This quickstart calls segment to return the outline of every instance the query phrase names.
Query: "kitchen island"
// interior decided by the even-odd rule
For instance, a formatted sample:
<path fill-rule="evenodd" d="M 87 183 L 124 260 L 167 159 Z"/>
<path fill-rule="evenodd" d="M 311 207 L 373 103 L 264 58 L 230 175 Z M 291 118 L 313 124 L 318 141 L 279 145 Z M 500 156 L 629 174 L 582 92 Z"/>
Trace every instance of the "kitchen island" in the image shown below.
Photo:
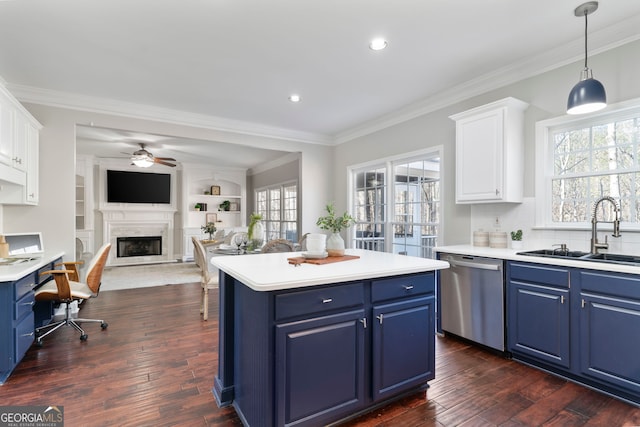
<path fill-rule="evenodd" d="M 283 253 L 214 257 L 210 262 L 220 270 L 220 308 L 218 372 L 212 392 L 220 406 L 232 405 L 246 426 L 310 426 L 325 425 L 370 409 L 407 392 L 422 387 L 435 376 L 435 270 L 447 268 L 447 262 L 364 250 L 348 250 L 347 254 L 359 258 L 322 265 L 302 264 L 296 267 L 286 260 L 301 253 Z"/>

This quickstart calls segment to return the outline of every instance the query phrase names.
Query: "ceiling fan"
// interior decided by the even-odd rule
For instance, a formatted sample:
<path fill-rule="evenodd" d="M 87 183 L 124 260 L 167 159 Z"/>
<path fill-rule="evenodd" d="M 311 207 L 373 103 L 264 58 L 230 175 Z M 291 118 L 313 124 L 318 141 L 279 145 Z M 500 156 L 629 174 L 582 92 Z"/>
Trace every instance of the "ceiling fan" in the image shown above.
<path fill-rule="evenodd" d="M 167 166 L 174 167 L 177 165 L 169 162 L 175 162 L 176 160 L 172 158 L 160 157 L 154 157 L 153 154 L 146 150 L 144 143 L 139 143 L 140 149 L 134 152 L 131 156 L 131 160 L 134 165 L 145 168 L 152 166 L 155 163 Z"/>

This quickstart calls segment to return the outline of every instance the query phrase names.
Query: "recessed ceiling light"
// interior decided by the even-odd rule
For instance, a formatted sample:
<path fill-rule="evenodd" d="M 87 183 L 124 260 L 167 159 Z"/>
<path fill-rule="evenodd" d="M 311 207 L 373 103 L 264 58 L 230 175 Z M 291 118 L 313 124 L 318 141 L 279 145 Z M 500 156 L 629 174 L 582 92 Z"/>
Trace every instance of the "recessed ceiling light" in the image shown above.
<path fill-rule="evenodd" d="M 386 40 L 382 38 L 376 38 L 371 41 L 369 45 L 370 49 L 375 51 L 382 50 L 386 48 L 388 44 Z"/>
<path fill-rule="evenodd" d="M 292 102 L 295 103 L 302 101 L 300 96 L 296 94 L 291 94 L 288 99 Z"/>

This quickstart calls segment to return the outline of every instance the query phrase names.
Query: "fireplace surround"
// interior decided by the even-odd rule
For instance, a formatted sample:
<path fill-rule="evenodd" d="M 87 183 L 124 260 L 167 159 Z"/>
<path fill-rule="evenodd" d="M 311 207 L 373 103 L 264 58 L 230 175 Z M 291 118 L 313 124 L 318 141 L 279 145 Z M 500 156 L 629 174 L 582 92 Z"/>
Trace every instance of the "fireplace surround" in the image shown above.
<path fill-rule="evenodd" d="M 105 242 L 111 242 L 113 250 L 109 254 L 108 266 L 158 263 L 175 261 L 173 246 L 174 222 L 174 211 L 164 210 L 153 210 L 116 209 L 112 210 L 103 210 L 103 238 Z"/>

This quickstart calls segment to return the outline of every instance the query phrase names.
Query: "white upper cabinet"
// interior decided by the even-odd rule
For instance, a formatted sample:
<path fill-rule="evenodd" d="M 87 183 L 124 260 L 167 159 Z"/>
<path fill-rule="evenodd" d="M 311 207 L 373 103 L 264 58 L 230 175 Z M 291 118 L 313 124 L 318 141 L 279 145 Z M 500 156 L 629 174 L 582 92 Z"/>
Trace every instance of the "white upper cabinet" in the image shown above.
<path fill-rule="evenodd" d="M 3 96 L 4 94 L 0 92 L 0 162 L 12 166 L 13 162 L 12 158 L 13 154 L 13 142 L 14 120 L 15 111 L 13 105 L 7 97 Z"/>
<path fill-rule="evenodd" d="M 450 116 L 456 123 L 456 203 L 492 203 L 505 202 L 518 203 L 522 202 L 523 193 L 524 139 L 523 131 L 524 113 L 529 104 L 514 98 L 507 98 Z"/>
<path fill-rule="evenodd" d="M 33 117 L 4 87 L 0 85 L 0 180 L 2 184 L 0 192 L 0 204 L 38 204 L 39 132 L 42 126 Z"/>

